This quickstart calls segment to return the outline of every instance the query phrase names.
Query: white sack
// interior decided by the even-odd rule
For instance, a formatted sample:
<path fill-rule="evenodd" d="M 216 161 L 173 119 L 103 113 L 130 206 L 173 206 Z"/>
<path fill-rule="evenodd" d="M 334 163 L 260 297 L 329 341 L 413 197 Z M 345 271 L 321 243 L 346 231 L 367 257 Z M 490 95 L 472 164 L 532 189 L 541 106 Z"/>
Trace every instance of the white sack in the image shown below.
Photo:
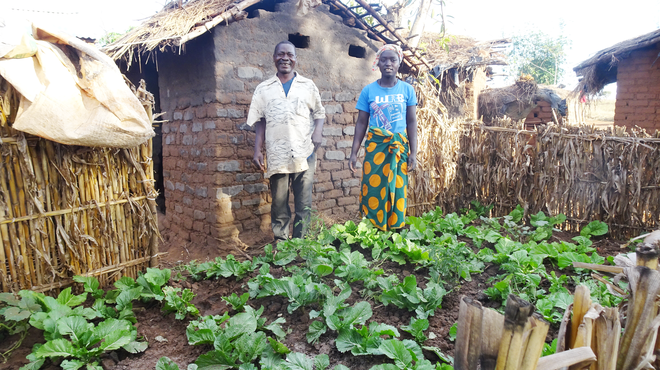
<path fill-rule="evenodd" d="M 12 84 L 21 94 L 22 98 L 13 128 L 57 142 L 70 145 L 116 147 L 126 148 L 137 146 L 155 135 L 144 108 L 125 82 L 119 70 L 111 59 L 94 47 L 75 38 L 34 27 L 33 34 L 37 40 L 37 54 L 31 58 L 7 60 L 0 58 L 0 74 Z"/>

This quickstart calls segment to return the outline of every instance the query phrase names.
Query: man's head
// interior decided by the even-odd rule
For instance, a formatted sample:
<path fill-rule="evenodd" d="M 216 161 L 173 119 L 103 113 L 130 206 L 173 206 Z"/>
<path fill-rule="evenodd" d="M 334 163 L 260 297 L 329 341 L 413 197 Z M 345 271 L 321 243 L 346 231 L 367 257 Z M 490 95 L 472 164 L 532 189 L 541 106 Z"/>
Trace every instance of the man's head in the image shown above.
<path fill-rule="evenodd" d="M 296 53 L 295 46 L 291 42 L 287 41 L 283 41 L 278 43 L 275 49 L 273 57 L 274 62 L 278 72 L 278 74 L 285 75 L 293 72 L 296 64 Z"/>

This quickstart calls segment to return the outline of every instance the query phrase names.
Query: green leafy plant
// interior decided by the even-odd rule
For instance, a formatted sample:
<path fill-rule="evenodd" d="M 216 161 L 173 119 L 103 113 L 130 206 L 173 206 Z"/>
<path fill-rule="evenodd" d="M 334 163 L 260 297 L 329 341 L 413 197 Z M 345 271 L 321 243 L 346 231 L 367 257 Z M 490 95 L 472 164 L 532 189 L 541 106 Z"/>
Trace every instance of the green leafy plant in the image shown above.
<path fill-rule="evenodd" d="M 230 317 L 226 312 L 224 316 L 210 316 L 202 317 L 191 322 L 186 331 L 188 339 L 190 345 L 207 344 L 212 344 L 215 349 L 200 356 L 195 362 L 199 369 L 225 368 L 250 368 L 250 364 L 258 358 L 263 362 L 270 363 L 274 361 L 277 354 L 285 353 L 289 350 L 282 344 L 276 340 L 268 337 L 267 330 L 274 334 L 284 336 L 284 332 L 280 326 L 284 319 L 279 319 L 269 325 L 265 325 L 266 319 L 261 317 L 263 306 L 257 312 L 249 306 L 245 306 L 245 311 Z"/>
<path fill-rule="evenodd" d="M 317 288 L 318 284 L 313 282 L 311 278 L 306 279 L 299 275 L 295 275 L 291 277 L 284 277 L 280 279 L 274 279 L 270 282 L 268 287 L 271 295 L 281 295 L 287 297 L 289 302 L 287 310 L 290 314 L 299 308 L 317 301 L 319 300 L 319 296 Z"/>
<path fill-rule="evenodd" d="M 33 315 L 30 320 L 31 325 L 44 331 L 44 337 L 48 340 L 43 344 L 36 344 L 30 357 L 31 362 L 21 369 L 38 369 L 43 365 L 46 359 L 56 360 L 63 359 L 61 366 L 67 369 L 78 369 L 86 365 L 87 369 L 102 369 L 99 365 L 99 357 L 102 353 L 122 348 L 131 353 L 143 352 L 147 347 L 147 342 L 137 342 L 137 331 L 130 321 L 108 318 L 96 325 L 88 321 L 88 317 L 77 315 L 67 304 L 45 298 L 41 302 L 45 311 Z"/>
<path fill-rule="evenodd" d="M 608 225 L 601 221 L 596 220 L 592 221 L 580 231 L 580 235 L 586 237 L 605 235 L 608 231 Z"/>
<path fill-rule="evenodd" d="M 163 311 L 168 312 L 175 312 L 175 318 L 182 321 L 188 315 L 195 316 L 199 315 L 199 311 L 191 302 L 195 295 L 193 293 L 190 289 L 184 289 L 167 286 L 162 289 L 165 296 Z"/>
<path fill-rule="evenodd" d="M 367 326 L 363 326 L 359 329 L 355 328 L 342 328 L 338 331 L 338 335 L 335 343 L 338 350 L 343 353 L 350 350 L 352 354 L 356 356 L 361 355 L 379 355 L 383 354 L 379 347 L 385 339 L 382 337 L 390 338 L 399 337 L 399 333 L 395 327 L 385 324 L 372 322 Z"/>
<path fill-rule="evenodd" d="M 5 361 L 14 350 L 20 346 L 27 335 L 29 327 L 28 321 L 33 312 L 41 312 L 41 307 L 29 296 L 21 298 L 17 298 L 13 293 L 0 293 L 0 339 L 4 339 L 5 335 L 9 336 L 18 334 L 18 339 L 10 346 L 0 354 Z"/>
<path fill-rule="evenodd" d="M 408 325 L 401 326 L 401 329 L 411 334 L 415 339 L 415 341 L 421 345 L 429 338 L 423 332 L 428 329 L 429 325 L 428 319 L 418 319 L 411 316 L 410 324 Z"/>
<path fill-rule="evenodd" d="M 457 330 L 458 323 L 454 323 L 451 327 L 448 334 L 448 339 L 453 342 L 456 340 Z"/>
<path fill-rule="evenodd" d="M 236 293 L 232 293 L 230 296 L 226 297 L 222 297 L 222 299 L 236 311 L 242 311 L 250 296 L 249 292 L 247 292 L 239 296 Z"/>
<path fill-rule="evenodd" d="M 381 278 L 377 279 L 383 291 L 380 297 L 381 302 L 386 306 L 392 304 L 400 308 L 408 309 L 410 311 L 415 311 L 418 317 L 424 319 L 433 314 L 436 309 L 441 306 L 442 298 L 448 293 L 441 285 L 430 281 L 427 283 L 427 287 L 423 290 L 417 286 L 416 278 L 413 274 L 404 278 L 402 283 L 394 285 L 391 280 Z"/>
<path fill-rule="evenodd" d="M 380 351 L 389 358 L 394 360 L 394 364 L 383 364 L 374 366 L 369 370 L 432 370 L 436 368 L 430 362 L 424 358 L 421 347 L 413 341 L 406 340 L 402 341 L 394 339 L 388 339 L 383 341 L 379 348 Z"/>

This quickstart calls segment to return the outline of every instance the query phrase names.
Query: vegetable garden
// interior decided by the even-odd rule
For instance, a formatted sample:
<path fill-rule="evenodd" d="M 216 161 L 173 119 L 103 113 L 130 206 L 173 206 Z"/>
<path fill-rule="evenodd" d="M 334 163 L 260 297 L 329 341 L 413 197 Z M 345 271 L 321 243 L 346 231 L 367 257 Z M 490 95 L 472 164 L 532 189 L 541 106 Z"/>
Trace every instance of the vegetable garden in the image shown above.
<path fill-rule="evenodd" d="M 95 277 L 75 277 L 76 286 L 62 290 L 56 298 L 35 292 L 0 293 L 0 350 L 6 362 L 0 368 L 43 369 L 53 368 L 76 369 L 291 369 L 295 370 L 352 369 L 451 369 L 460 295 L 466 295 L 488 307 L 503 310 L 506 298 L 511 293 L 535 305 L 536 310 L 551 324 L 543 354 L 553 354 L 559 321 L 573 298 L 572 292 L 578 284 L 589 287 L 592 302 L 614 307 L 622 300 L 589 275 L 590 271 L 573 268 L 573 263 L 611 264 L 620 246 L 601 237 L 609 231 L 606 224 L 595 220 L 582 228 L 579 235 L 569 235 L 555 228 L 567 220 L 563 215 L 548 216 L 541 212 L 526 217 L 520 205 L 503 217 L 488 217 L 492 209 L 472 201 L 471 208 L 445 215 L 439 208 L 417 217 L 408 217 L 407 228 L 398 232 L 380 232 L 365 221 L 316 227 L 313 237 L 288 241 L 243 255 L 181 265 L 171 269 L 148 269 L 136 279 L 122 276 L 114 285 L 114 289 L 103 291 Z"/>

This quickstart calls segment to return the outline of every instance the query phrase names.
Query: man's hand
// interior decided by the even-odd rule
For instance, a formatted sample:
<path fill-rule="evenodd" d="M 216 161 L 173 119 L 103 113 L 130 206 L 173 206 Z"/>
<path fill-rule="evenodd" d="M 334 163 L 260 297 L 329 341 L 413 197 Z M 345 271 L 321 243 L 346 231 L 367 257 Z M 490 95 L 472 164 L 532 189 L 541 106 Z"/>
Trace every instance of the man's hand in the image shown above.
<path fill-rule="evenodd" d="M 357 160 L 356 155 L 352 153 L 349 159 L 349 169 L 354 173 L 357 171 L 356 166 Z"/>
<path fill-rule="evenodd" d="M 253 161 L 260 169 L 263 173 L 265 171 L 264 166 L 264 157 L 262 152 L 260 151 L 256 151 L 253 157 Z"/>
<path fill-rule="evenodd" d="M 407 160 L 407 171 L 410 172 L 415 170 L 417 166 L 417 162 L 416 155 L 410 155 Z"/>
<path fill-rule="evenodd" d="M 322 140 L 322 130 L 316 129 L 313 133 L 311 139 L 314 146 L 314 151 L 315 151 L 321 146 Z"/>

